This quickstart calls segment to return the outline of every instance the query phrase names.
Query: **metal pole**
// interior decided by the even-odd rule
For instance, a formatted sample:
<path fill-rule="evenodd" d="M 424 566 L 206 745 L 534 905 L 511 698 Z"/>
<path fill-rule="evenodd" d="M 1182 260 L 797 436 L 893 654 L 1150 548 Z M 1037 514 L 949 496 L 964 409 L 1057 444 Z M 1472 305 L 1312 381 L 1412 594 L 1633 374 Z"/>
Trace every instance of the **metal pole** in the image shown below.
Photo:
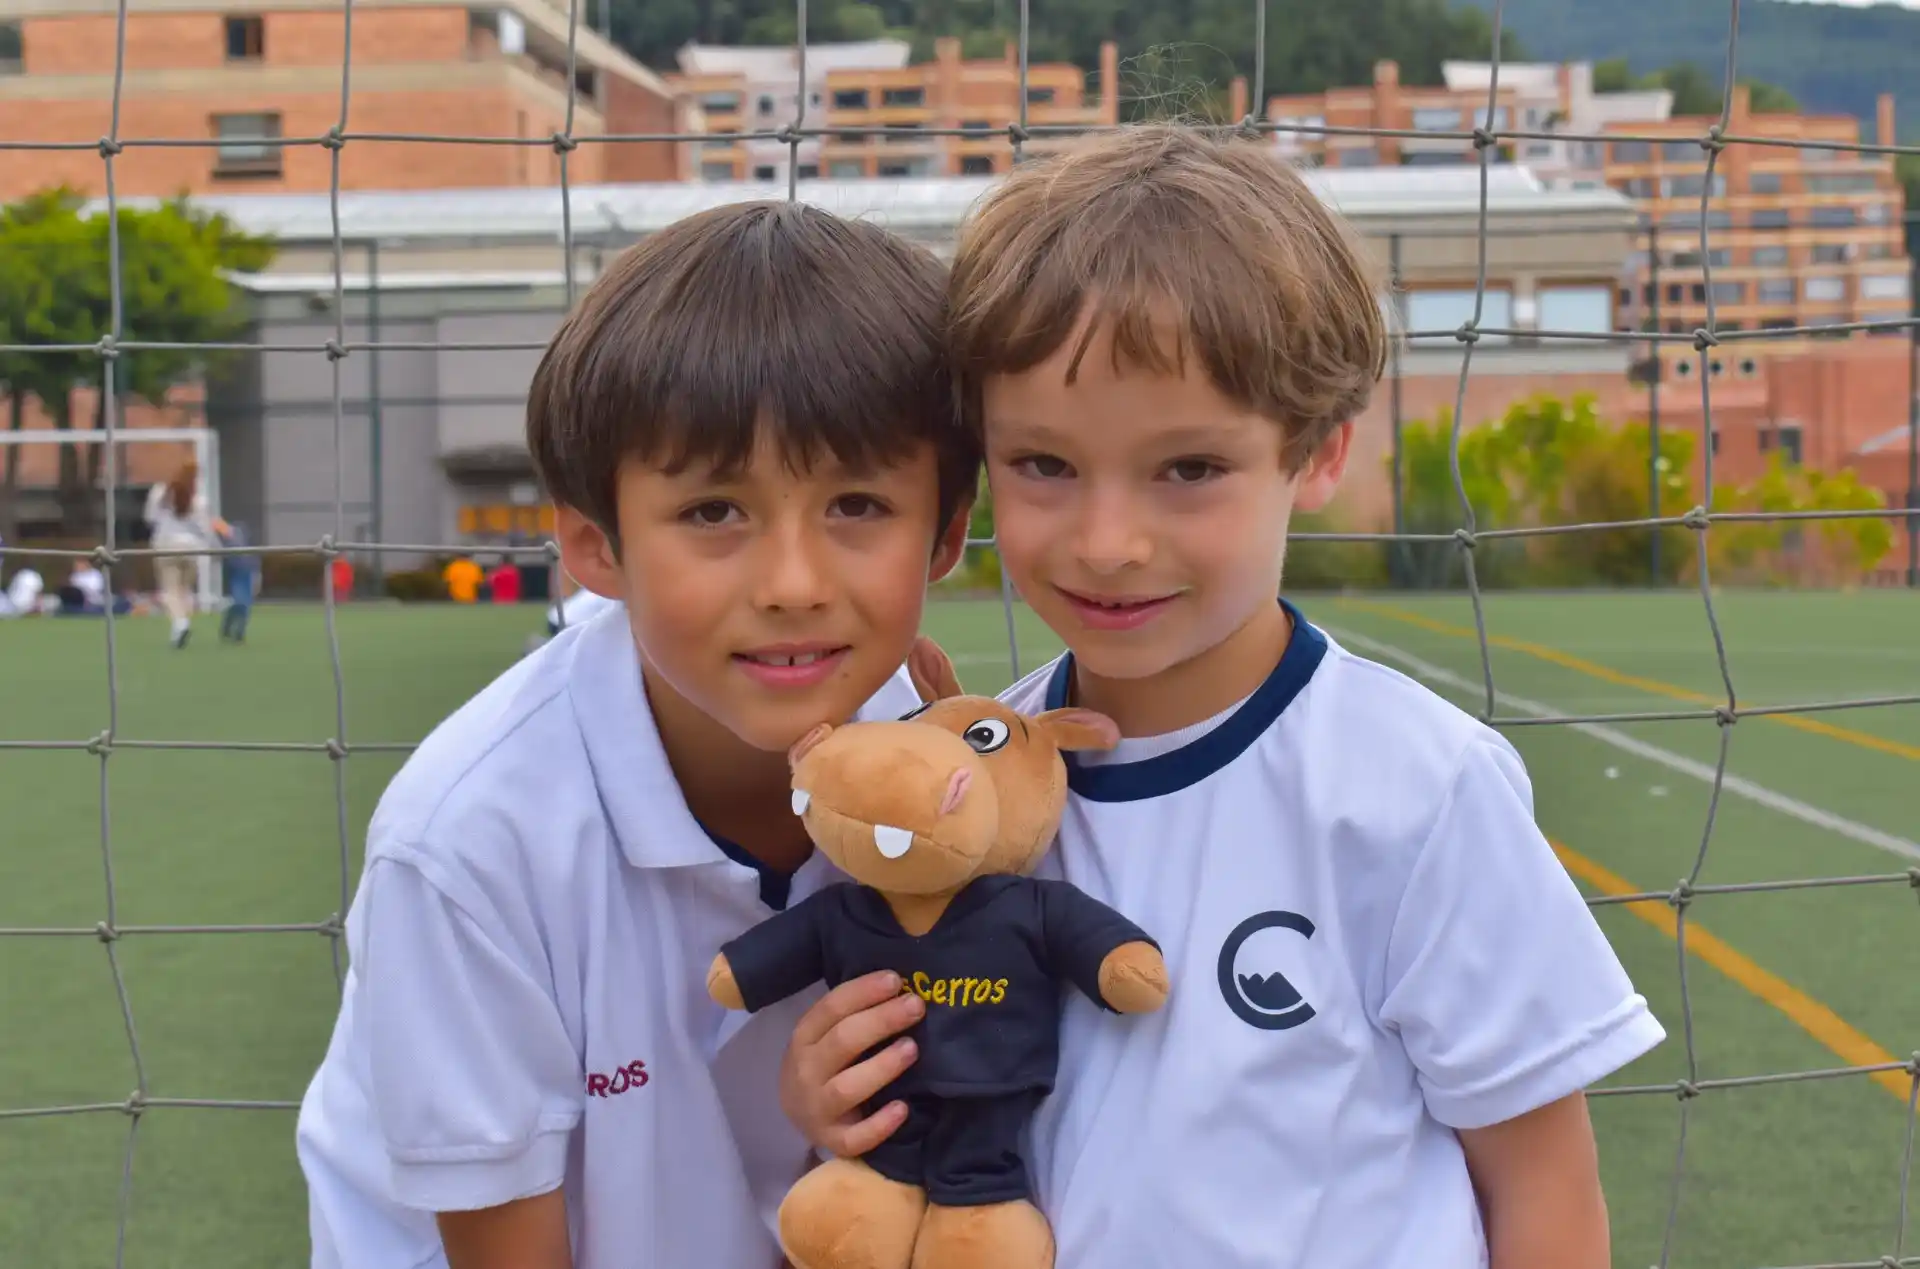
<path fill-rule="evenodd" d="M 1661 515 L 1661 497 L 1659 464 L 1660 446 L 1660 412 L 1659 395 L 1663 374 L 1660 341 L 1656 338 L 1649 341 L 1650 357 L 1648 398 L 1649 458 L 1649 514 L 1656 519 Z M 1650 330 L 1656 337 L 1660 331 L 1660 255 L 1657 223 L 1650 217 L 1648 222 L 1649 298 L 1648 306 Z M 1662 582 L 1661 530 L 1655 526 L 1650 532 L 1650 585 L 1657 588 Z"/>
<path fill-rule="evenodd" d="M 1392 504 L 1392 530 L 1396 536 L 1389 552 L 1389 577 L 1392 585 L 1403 588 L 1407 583 L 1405 563 L 1406 543 L 1397 536 L 1405 533 L 1404 478 L 1402 441 L 1403 421 L 1401 335 L 1406 326 L 1401 270 L 1401 235 L 1397 232 L 1390 235 L 1390 294 L 1396 326 L 1389 344 L 1391 363 L 1390 398 Z"/>
<path fill-rule="evenodd" d="M 1908 453 L 1908 477 L 1906 531 L 1908 554 L 1906 581 L 1910 588 L 1920 587 L 1920 517 L 1914 513 L 1920 512 L 1920 256 L 1910 256 L 1909 313 L 1917 321 L 1909 327 Z M 1920 215 L 1910 214 L 1909 219 L 1920 224 Z"/>
<path fill-rule="evenodd" d="M 370 537 L 375 544 L 383 543 L 383 426 L 379 344 L 381 336 L 379 297 L 379 242 L 371 239 L 367 244 L 368 262 L 368 324 L 370 349 L 368 368 Z M 384 577 L 385 552 L 374 551 L 370 572 L 376 583 L 382 582 Z"/>

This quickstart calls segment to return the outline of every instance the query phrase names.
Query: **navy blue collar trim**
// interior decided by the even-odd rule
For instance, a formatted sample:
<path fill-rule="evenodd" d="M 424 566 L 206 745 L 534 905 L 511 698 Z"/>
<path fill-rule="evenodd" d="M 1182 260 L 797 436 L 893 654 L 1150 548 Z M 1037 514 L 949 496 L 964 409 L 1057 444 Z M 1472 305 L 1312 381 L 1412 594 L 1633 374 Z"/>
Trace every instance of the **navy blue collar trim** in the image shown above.
<path fill-rule="evenodd" d="M 1202 781 L 1230 764 L 1259 738 L 1279 717 L 1310 680 L 1327 651 L 1327 639 L 1284 598 L 1279 601 L 1293 622 L 1290 640 L 1278 664 L 1256 691 L 1220 725 L 1183 747 L 1136 762 L 1080 766 L 1072 753 L 1065 753 L 1069 786 L 1075 794 L 1092 801 L 1123 802 L 1166 796 Z M 1070 652 L 1060 659 L 1046 689 L 1045 709 L 1064 708 L 1072 680 L 1073 660 Z"/>
<path fill-rule="evenodd" d="M 753 870 L 759 879 L 759 896 L 764 904 L 775 911 L 783 911 L 789 902 L 794 874 L 773 868 L 753 856 L 743 847 L 702 826 L 710 839 L 729 859 Z"/>

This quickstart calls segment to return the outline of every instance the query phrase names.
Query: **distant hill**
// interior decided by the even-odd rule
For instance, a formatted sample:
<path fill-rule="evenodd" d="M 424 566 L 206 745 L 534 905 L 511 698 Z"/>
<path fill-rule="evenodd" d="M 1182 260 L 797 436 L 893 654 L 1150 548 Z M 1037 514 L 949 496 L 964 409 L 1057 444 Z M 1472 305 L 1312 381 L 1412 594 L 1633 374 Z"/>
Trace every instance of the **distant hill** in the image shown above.
<path fill-rule="evenodd" d="M 1810 112 L 1851 114 L 1866 122 L 1870 138 L 1877 93 L 1894 92 L 1901 142 L 1920 140 L 1920 12 L 1885 3 L 1868 8 L 1765 0 L 1749 0 L 1741 6 L 1736 77 L 1771 82 L 1788 91 Z M 1717 79 L 1725 62 L 1731 4 L 1726 0 L 1504 0 L 1502 27 L 1512 30 L 1531 59 L 1600 61 L 1625 56 L 1636 75 L 1683 61 L 1697 62 Z M 1494 0 L 1453 0 L 1455 7 L 1491 12 Z"/>

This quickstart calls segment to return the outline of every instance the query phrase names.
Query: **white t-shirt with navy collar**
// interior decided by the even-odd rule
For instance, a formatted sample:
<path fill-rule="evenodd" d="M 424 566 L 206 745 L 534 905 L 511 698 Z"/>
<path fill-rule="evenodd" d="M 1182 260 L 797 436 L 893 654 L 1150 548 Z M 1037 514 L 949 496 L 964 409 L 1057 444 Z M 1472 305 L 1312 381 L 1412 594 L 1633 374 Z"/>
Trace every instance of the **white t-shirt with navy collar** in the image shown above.
<path fill-rule="evenodd" d="M 779 1110 L 776 1073 L 796 1020 L 820 988 L 748 1017 L 710 1002 L 704 976 L 719 946 L 770 914 L 790 878 L 759 874 L 705 832 L 686 807 L 655 732 L 624 610 L 616 606 L 529 655 L 436 728 L 386 790 L 369 829 L 366 868 L 345 927 L 352 964 L 331 1045 L 301 1104 L 296 1148 L 309 1185 L 313 1265 L 330 1269 L 409 1269 L 444 1264 L 433 1211 L 490 1207 L 565 1185 L 576 1269 L 775 1269 L 782 1261 L 774 1230 L 778 1202 L 807 1164 L 810 1148 Z M 903 670 L 860 713 L 895 718 L 919 703 Z M 842 877 L 818 851 L 790 880 L 793 900 Z"/>
<path fill-rule="evenodd" d="M 1531 786 L 1519 756 L 1503 737 L 1408 678 L 1342 649 L 1290 607 L 1295 630 L 1279 666 L 1243 703 L 1174 737 L 1140 739 L 1094 761 L 1069 756 L 1070 804 L 1040 875 L 1068 879 L 1137 922 L 1163 946 L 1173 984 L 1168 1004 L 1152 1016 L 1115 1016 L 1074 995 L 1065 1012 L 1058 1083 L 1033 1122 L 1031 1145 L 1037 1197 L 1054 1224 L 1060 1269 L 1467 1269 L 1488 1263 L 1483 1229 L 1456 1130 L 1499 1123 L 1584 1088 L 1653 1048 L 1665 1037 L 1532 818 Z M 1071 657 L 1063 657 L 1011 687 L 1002 699 L 1026 713 L 1065 704 Z"/>

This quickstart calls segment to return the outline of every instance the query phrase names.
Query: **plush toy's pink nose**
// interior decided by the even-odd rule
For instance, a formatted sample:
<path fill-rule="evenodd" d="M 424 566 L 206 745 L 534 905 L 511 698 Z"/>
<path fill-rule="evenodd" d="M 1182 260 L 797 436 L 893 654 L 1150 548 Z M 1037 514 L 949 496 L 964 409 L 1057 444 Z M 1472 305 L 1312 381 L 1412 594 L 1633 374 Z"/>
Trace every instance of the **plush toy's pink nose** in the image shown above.
<path fill-rule="evenodd" d="M 969 787 L 972 779 L 972 771 L 966 767 L 959 767 L 954 770 L 949 779 L 938 813 L 943 816 L 949 814 L 957 808 Z"/>

